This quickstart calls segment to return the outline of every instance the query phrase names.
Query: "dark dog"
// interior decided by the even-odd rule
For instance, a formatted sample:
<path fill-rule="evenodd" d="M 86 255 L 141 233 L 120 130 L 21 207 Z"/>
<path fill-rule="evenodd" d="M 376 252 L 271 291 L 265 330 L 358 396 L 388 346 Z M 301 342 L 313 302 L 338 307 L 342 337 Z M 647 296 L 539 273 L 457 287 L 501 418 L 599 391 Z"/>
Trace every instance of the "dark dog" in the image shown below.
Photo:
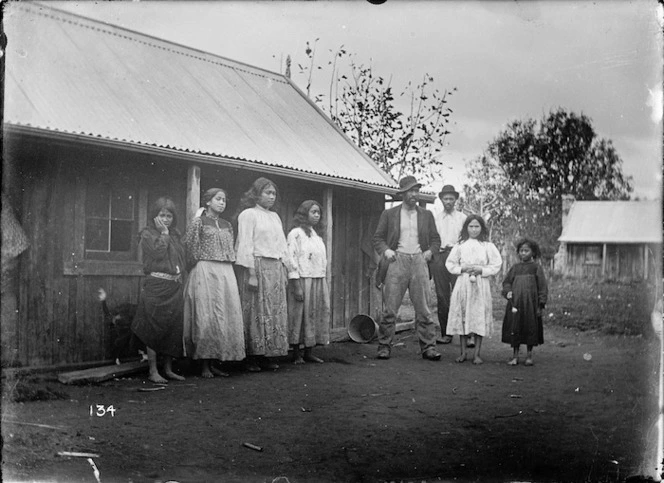
<path fill-rule="evenodd" d="M 110 338 L 110 347 L 113 359 L 118 363 L 122 360 L 136 357 L 146 352 L 145 346 L 135 335 L 131 330 L 131 325 L 137 310 L 137 304 L 125 303 L 121 304 L 112 311 L 109 308 L 106 301 L 106 293 L 101 287 L 98 291 L 98 298 L 101 303 L 104 316 L 104 322 L 110 326 L 111 337 Z"/>

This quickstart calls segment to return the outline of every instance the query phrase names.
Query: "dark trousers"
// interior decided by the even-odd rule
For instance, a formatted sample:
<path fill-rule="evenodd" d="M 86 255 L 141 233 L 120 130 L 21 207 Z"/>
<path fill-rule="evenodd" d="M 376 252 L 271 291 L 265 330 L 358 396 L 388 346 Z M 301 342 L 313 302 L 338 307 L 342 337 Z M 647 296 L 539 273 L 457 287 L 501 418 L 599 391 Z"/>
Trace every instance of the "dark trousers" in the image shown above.
<path fill-rule="evenodd" d="M 442 335 L 445 336 L 447 325 L 451 294 L 455 284 L 457 276 L 450 273 L 444 265 L 451 250 L 448 249 L 434 255 L 430 268 L 434 282 L 437 299 L 437 313 Z"/>

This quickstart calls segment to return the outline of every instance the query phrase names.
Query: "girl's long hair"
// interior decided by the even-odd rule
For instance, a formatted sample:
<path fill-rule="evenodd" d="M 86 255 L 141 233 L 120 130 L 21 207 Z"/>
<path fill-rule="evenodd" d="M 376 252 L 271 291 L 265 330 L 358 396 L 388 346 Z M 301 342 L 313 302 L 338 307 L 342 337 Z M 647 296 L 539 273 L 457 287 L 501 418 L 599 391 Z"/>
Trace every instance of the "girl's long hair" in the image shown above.
<path fill-rule="evenodd" d="M 515 245 L 517 253 L 517 255 L 520 249 L 523 245 L 528 245 L 532 251 L 533 259 L 537 259 L 541 257 L 541 253 L 540 248 L 537 242 L 531 239 L 527 238 L 519 239 Z"/>
<path fill-rule="evenodd" d="M 159 197 L 153 204 L 151 208 L 149 213 L 148 226 L 155 228 L 154 218 L 158 216 L 162 209 L 169 211 L 173 216 L 173 220 L 171 224 L 170 228 L 175 228 L 177 225 L 177 217 L 176 208 L 174 203 L 171 198 L 167 197 Z"/>
<path fill-rule="evenodd" d="M 461 242 L 465 241 L 469 239 L 468 226 L 473 220 L 477 220 L 481 227 L 481 231 L 476 240 L 484 242 L 488 240 L 488 230 L 485 222 L 483 218 L 479 215 L 475 214 L 470 214 L 466 219 L 464 223 L 460 234 L 459 241 Z"/>
<path fill-rule="evenodd" d="M 290 229 L 300 227 L 311 238 L 312 227 L 320 236 L 324 233 L 323 212 L 321 204 L 314 200 L 306 200 L 300 204 L 295 213 L 291 225 Z M 318 206 L 321 212 L 321 217 L 317 225 L 315 226 L 310 225 L 308 220 L 309 212 L 313 206 Z"/>
<path fill-rule="evenodd" d="M 243 211 L 249 208 L 253 208 L 257 205 L 263 191 L 269 186 L 273 186 L 277 194 L 277 201 L 279 198 L 279 192 L 276 184 L 268 178 L 260 177 L 254 181 L 250 188 L 242 196 L 237 210 L 235 215 L 235 219 Z M 270 211 L 276 211 L 277 202 L 276 201 Z"/>

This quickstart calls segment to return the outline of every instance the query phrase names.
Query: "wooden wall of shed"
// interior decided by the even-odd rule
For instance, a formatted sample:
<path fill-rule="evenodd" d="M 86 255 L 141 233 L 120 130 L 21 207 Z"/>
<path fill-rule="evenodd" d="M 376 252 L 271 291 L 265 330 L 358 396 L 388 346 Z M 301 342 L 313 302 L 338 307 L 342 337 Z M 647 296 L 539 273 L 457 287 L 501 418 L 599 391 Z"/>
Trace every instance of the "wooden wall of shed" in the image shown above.
<path fill-rule="evenodd" d="M 568 255 L 566 266 L 566 274 L 575 277 L 599 280 L 608 280 L 625 281 L 642 280 L 644 276 L 644 244 L 607 244 L 606 251 L 605 271 L 602 275 L 602 261 L 598 264 L 587 264 L 587 251 L 599 246 L 600 254 L 602 250 L 602 245 L 575 244 L 570 243 L 566 246 Z"/>
<path fill-rule="evenodd" d="M 8 158 L 16 170 L 16 192 L 21 193 L 15 211 L 28 236 L 30 247 L 20 258 L 18 270 L 18 310 L 14 319 L 2 317 L 3 332 L 16 336 L 3 340 L 2 365 L 38 366 L 109 360 L 111 356 L 110 327 L 105 325 L 96 292 L 102 286 L 108 294 L 108 304 L 112 308 L 122 303 L 137 303 L 142 279 L 134 265 L 124 269 L 113 262 L 92 265 L 66 276 L 64 268 L 74 252 L 84 243 L 74 235 L 85 227 L 85 186 L 91 177 L 108 175 L 113 170 L 123 170 L 133 175 L 147 195 L 147 207 L 159 196 L 167 195 L 173 198 L 178 208 L 179 228 L 184 232 L 187 163 L 180 160 L 87 145 L 31 139 L 16 143 Z M 373 283 L 373 271 L 371 237 L 383 208 L 383 195 L 344 188 L 331 187 L 333 194 L 333 259 L 331 289 L 333 339 L 345 338 L 348 321 L 357 314 L 369 314 L 376 319 L 380 306 L 380 296 Z M 229 201 L 225 217 L 232 219 L 241 196 L 263 172 L 208 165 L 201 165 L 201 191 L 216 186 L 227 189 Z M 266 175 L 277 184 L 280 195 L 279 213 L 287 233 L 295 210 L 306 198 L 321 201 L 328 185 L 290 178 Z"/>
<path fill-rule="evenodd" d="M 3 349 L 3 364 L 19 364 L 25 366 L 53 365 L 110 359 L 111 355 L 110 327 L 105 324 L 97 294 L 99 288 L 106 289 L 110 309 L 122 303 L 138 303 L 141 274 L 120 268 L 117 262 L 101 263 L 102 268 L 73 275 L 64 275 L 65 260 L 73 253 L 72 244 L 83 243 L 72 235 L 80 232 L 85 221 L 85 184 L 90 177 L 103 176 L 106 169 L 125 170 L 135 176 L 140 188 L 147 192 L 149 204 L 162 195 L 170 195 L 178 207 L 184 206 L 186 166 L 165 162 L 154 164 L 148 156 L 58 143 L 21 143 L 21 148 L 13 153 L 11 161 L 18 167 L 23 196 L 19 218 L 31 245 L 20 258 L 18 315 L 15 322 L 2 320 L 3 326 L 10 322 L 16 325 L 6 330 L 16 332 L 15 359 L 8 360 Z M 184 212 L 180 208 L 179 218 L 184 220 Z"/>

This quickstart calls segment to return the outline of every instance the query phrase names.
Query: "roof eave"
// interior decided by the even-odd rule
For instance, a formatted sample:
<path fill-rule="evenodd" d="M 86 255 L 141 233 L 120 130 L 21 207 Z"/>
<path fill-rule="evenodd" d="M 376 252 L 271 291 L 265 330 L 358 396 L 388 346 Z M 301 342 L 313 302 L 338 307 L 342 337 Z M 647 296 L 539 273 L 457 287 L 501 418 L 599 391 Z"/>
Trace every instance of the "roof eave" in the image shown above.
<path fill-rule="evenodd" d="M 276 175 L 336 186 L 373 192 L 393 196 L 397 193 L 397 188 L 392 188 L 388 186 L 368 183 L 356 180 L 309 172 L 282 166 L 272 165 L 258 161 L 226 157 L 220 155 L 199 153 L 160 146 L 136 143 L 85 134 L 80 134 L 27 126 L 5 122 L 3 128 L 5 135 L 18 135 L 35 136 L 56 141 L 73 142 L 79 142 L 100 147 L 105 147 L 125 150 L 140 153 L 158 155 L 193 162 L 256 170 Z M 423 194 L 421 200 L 430 203 L 434 201 L 435 196 Z"/>

